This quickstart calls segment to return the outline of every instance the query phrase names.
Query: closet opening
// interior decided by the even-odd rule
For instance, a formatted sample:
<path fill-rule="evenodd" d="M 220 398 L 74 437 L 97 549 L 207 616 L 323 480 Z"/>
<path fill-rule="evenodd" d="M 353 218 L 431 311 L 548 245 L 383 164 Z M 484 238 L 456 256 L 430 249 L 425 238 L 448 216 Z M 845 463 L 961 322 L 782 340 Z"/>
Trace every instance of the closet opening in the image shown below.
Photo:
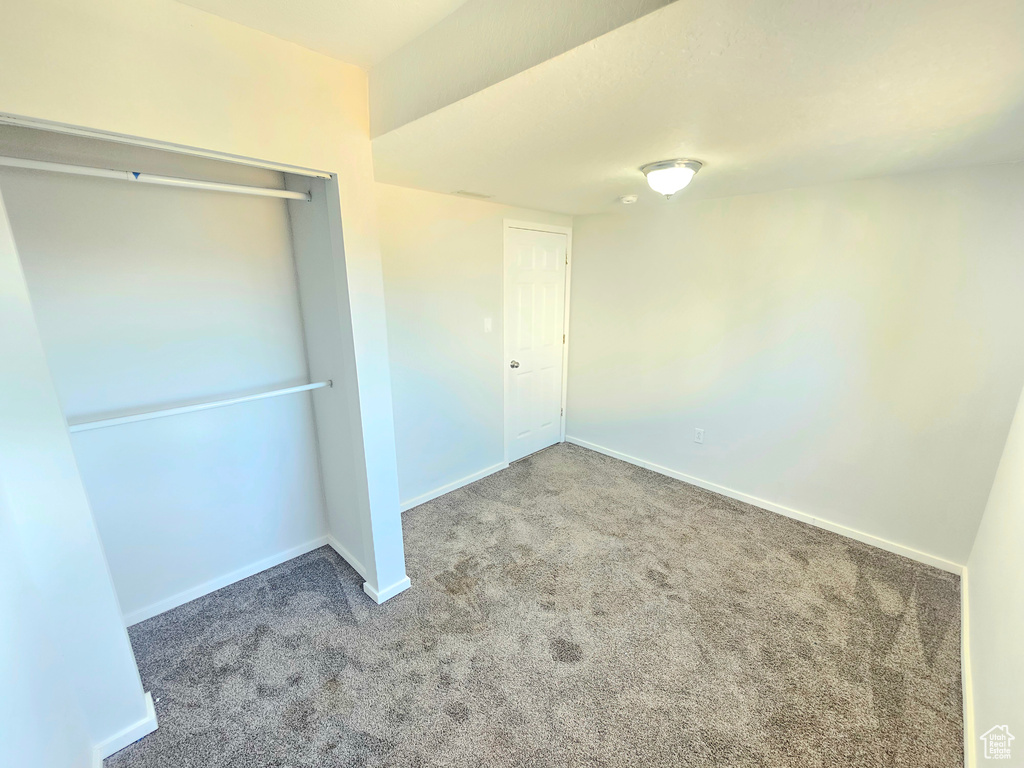
<path fill-rule="evenodd" d="M 170 148 L 0 124 L 0 188 L 50 370 L 126 623 L 131 625 L 313 549 L 329 544 L 365 579 L 364 590 L 378 603 L 407 588 L 397 498 L 386 493 L 394 458 L 368 445 L 370 422 L 359 382 L 368 376 L 361 330 L 376 318 L 364 318 L 350 296 L 337 178 L 329 172 L 269 167 Z"/>

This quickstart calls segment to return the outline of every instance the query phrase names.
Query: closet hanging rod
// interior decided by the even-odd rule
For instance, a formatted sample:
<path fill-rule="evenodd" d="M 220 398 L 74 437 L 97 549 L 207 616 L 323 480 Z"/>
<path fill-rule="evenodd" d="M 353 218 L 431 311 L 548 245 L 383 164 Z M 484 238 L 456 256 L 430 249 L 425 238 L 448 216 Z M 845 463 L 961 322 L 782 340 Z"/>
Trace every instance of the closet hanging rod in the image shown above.
<path fill-rule="evenodd" d="M 251 395 L 173 408 L 159 410 L 106 419 L 69 424 L 69 432 L 73 433 L 98 429 L 141 421 L 160 418 L 233 405 L 241 403 L 308 391 L 326 387 L 333 387 L 333 380 L 327 380 L 303 385 L 268 391 Z"/>
<path fill-rule="evenodd" d="M 117 170 L 0 156 L 0 166 L 122 180 L 159 185 L 192 188 L 258 196 L 309 201 L 312 197 L 309 193 L 282 189 L 257 187 L 166 176 L 132 171 Z"/>

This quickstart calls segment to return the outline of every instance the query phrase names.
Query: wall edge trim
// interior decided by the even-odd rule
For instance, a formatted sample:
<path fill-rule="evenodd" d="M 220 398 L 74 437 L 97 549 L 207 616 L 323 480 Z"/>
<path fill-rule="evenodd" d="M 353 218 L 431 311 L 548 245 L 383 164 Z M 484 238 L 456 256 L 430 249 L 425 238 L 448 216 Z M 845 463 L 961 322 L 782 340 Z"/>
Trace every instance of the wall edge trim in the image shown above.
<path fill-rule="evenodd" d="M 509 462 L 503 461 L 439 487 L 401 503 L 399 509 L 403 512 L 477 481 L 509 467 Z"/>
<path fill-rule="evenodd" d="M 151 693 L 146 692 L 144 697 L 146 713 L 143 718 L 94 746 L 93 751 L 93 768 L 103 768 L 103 760 L 156 730 L 158 726 L 154 704 Z"/>
<path fill-rule="evenodd" d="M 408 576 L 406 576 L 394 584 L 382 590 L 376 590 L 368 582 L 364 582 L 363 589 L 366 594 L 379 605 L 411 587 L 411 582 Z"/>
<path fill-rule="evenodd" d="M 961 670 L 963 708 L 964 764 L 965 768 L 976 768 L 977 763 L 975 743 L 975 719 L 973 693 L 973 684 L 970 659 L 969 604 L 968 567 L 964 566 L 961 575 Z"/>
<path fill-rule="evenodd" d="M 908 558 L 953 574 L 962 575 L 965 566 L 934 555 L 861 531 L 735 490 L 593 443 L 568 435 L 565 441 L 576 445 L 723 495 L 784 516 Z"/>
<path fill-rule="evenodd" d="M 312 540 L 269 556 L 224 574 L 124 615 L 124 622 L 127 627 L 153 617 L 253 575 L 319 548 L 329 543 L 327 535 Z"/>
<path fill-rule="evenodd" d="M 326 543 L 360 575 L 364 579 L 368 579 L 368 571 L 362 563 L 343 545 L 332 535 L 328 534 L 326 538 Z"/>

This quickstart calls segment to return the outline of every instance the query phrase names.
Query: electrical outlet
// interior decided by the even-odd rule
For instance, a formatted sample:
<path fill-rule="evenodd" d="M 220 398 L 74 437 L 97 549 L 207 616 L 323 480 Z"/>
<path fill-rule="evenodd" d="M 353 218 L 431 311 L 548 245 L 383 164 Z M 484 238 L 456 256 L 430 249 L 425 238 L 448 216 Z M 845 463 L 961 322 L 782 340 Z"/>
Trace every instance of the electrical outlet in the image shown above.
<path fill-rule="evenodd" d="M 704 440 L 704 429 L 700 428 L 694 428 L 694 442 L 699 444 L 703 444 Z"/>

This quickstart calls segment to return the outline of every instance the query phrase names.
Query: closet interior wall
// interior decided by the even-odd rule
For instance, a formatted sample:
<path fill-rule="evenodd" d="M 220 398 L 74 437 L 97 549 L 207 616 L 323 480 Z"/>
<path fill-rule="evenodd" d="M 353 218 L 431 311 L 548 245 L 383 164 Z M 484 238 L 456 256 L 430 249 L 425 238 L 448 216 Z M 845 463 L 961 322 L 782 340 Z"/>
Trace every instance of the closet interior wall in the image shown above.
<path fill-rule="evenodd" d="M 366 484 L 345 482 L 350 471 L 322 471 L 318 442 L 330 453 L 334 468 L 361 466 L 357 392 L 344 329 L 330 296 L 317 293 L 316 270 L 306 269 L 306 295 L 301 300 L 292 236 L 306 262 L 320 258 L 322 271 L 332 269 L 325 214 L 311 203 L 0 167 L 0 181 L 52 376 L 67 420 L 73 423 L 226 398 L 334 378 L 336 387 L 72 434 L 72 443 L 126 622 L 133 623 L 330 541 L 362 571 L 373 545 L 356 510 L 366 500 L 338 501 Z M 323 205 L 325 182 L 257 168 L 134 146 L 0 125 L 0 155 L 266 187 L 306 186 Z M 334 487 L 330 528 L 321 475 Z M 318 348 L 312 373 L 306 354 L 307 334 Z M 305 324 L 332 315 L 335 322 L 304 328 Z M 322 420 L 319 439 L 314 402 Z"/>

